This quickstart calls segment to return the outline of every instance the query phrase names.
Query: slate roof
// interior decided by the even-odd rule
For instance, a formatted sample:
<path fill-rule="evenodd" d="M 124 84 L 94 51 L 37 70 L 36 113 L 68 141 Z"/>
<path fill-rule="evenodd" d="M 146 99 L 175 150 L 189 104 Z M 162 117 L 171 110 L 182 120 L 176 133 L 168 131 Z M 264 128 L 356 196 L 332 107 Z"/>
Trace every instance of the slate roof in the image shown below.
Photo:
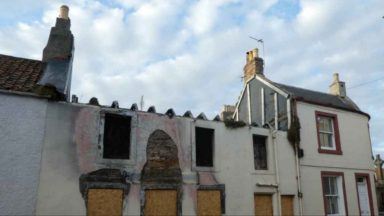
<path fill-rule="evenodd" d="M 23 92 L 30 92 L 34 86 L 38 81 L 43 72 L 43 62 L 38 60 L 34 60 L 16 57 L 4 55 L 0 54 L 0 89 L 16 91 Z"/>
<path fill-rule="evenodd" d="M 277 83 L 272 83 L 277 87 L 281 89 L 291 95 L 297 100 L 315 104 L 319 105 L 332 107 L 351 111 L 360 113 L 369 116 L 369 115 L 361 111 L 357 105 L 349 98 L 348 97 L 342 98 L 342 97 L 326 93 L 300 88 L 283 84 Z"/>

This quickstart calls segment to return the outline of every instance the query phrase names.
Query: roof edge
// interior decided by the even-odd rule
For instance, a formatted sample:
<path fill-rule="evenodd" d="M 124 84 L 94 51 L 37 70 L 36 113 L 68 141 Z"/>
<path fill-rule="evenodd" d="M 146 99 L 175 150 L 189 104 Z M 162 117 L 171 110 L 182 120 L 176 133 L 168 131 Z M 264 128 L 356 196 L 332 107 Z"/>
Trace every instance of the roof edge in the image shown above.
<path fill-rule="evenodd" d="M 27 92 L 18 91 L 8 90 L 0 89 L 0 94 L 16 95 L 20 96 L 33 97 L 43 99 L 50 99 L 50 97 L 44 95 L 40 95 L 35 93 Z"/>
<path fill-rule="evenodd" d="M 19 57 L 10 55 L 2 54 L 0 52 L 0 56 L 2 56 L 7 57 L 20 59 L 32 61 L 41 62 L 42 64 L 42 60 L 27 58 L 23 57 Z"/>
<path fill-rule="evenodd" d="M 369 118 L 368 119 L 369 121 L 371 118 L 369 114 L 358 110 L 349 109 L 342 107 L 332 105 L 323 103 L 316 102 L 304 99 L 305 98 L 299 97 L 295 97 L 294 95 L 293 99 L 297 101 L 303 102 L 315 105 L 323 106 L 337 109 L 341 109 L 342 110 L 351 112 L 363 115 Z"/>

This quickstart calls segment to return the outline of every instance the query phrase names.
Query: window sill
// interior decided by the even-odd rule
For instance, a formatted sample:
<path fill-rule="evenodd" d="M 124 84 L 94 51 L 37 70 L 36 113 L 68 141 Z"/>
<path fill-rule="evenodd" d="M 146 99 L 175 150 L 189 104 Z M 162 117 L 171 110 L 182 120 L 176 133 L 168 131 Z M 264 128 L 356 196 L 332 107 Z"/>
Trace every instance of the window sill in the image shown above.
<path fill-rule="evenodd" d="M 324 154 L 329 154 L 342 155 L 342 151 L 340 150 L 323 149 L 322 149 L 320 148 L 319 147 L 318 152 Z"/>
<path fill-rule="evenodd" d="M 193 171 L 204 172 L 215 172 L 215 168 L 213 167 L 195 167 L 194 166 Z"/>
<path fill-rule="evenodd" d="M 127 167 L 135 165 L 135 160 L 133 158 L 129 159 L 114 159 L 104 158 L 101 156 L 98 157 L 97 162 L 98 164 L 107 165 L 107 166 L 110 165 L 120 166 Z"/>
<path fill-rule="evenodd" d="M 275 175 L 275 173 L 269 170 L 254 170 L 250 172 L 250 175 Z"/>

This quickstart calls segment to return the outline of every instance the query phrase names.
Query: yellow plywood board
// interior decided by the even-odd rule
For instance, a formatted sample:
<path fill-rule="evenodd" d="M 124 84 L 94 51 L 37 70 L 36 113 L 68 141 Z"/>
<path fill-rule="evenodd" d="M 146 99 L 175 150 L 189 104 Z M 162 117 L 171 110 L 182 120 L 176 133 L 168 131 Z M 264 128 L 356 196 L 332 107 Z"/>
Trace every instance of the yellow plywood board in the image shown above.
<path fill-rule="evenodd" d="M 255 204 L 255 215 L 258 216 L 272 216 L 273 214 L 272 195 L 264 194 L 255 194 L 254 202 Z"/>
<path fill-rule="evenodd" d="M 177 214 L 177 191 L 175 190 L 146 190 L 145 193 L 145 200 L 144 215 L 147 216 L 176 216 Z"/>
<path fill-rule="evenodd" d="M 122 215 L 123 197 L 123 190 L 119 189 L 91 189 L 88 191 L 87 208 L 87 215 L 90 216 L 103 216 L 107 215 L 112 216 Z"/>
<path fill-rule="evenodd" d="M 288 195 L 283 195 L 281 196 L 282 216 L 293 216 L 294 214 L 294 196 Z"/>
<path fill-rule="evenodd" d="M 202 216 L 212 216 L 221 215 L 221 194 L 220 190 L 198 190 L 197 195 L 197 207 L 198 205 L 197 215 Z"/>

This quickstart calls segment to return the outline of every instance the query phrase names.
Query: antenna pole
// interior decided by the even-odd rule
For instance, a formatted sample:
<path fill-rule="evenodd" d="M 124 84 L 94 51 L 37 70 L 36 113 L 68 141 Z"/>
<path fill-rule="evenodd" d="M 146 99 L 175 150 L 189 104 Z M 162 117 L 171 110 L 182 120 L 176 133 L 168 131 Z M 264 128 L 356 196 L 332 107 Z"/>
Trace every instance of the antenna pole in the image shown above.
<path fill-rule="evenodd" d="M 265 58 L 265 54 L 264 43 L 263 39 L 258 39 L 251 36 L 248 37 L 262 44 L 262 50 L 264 59 Z"/>

